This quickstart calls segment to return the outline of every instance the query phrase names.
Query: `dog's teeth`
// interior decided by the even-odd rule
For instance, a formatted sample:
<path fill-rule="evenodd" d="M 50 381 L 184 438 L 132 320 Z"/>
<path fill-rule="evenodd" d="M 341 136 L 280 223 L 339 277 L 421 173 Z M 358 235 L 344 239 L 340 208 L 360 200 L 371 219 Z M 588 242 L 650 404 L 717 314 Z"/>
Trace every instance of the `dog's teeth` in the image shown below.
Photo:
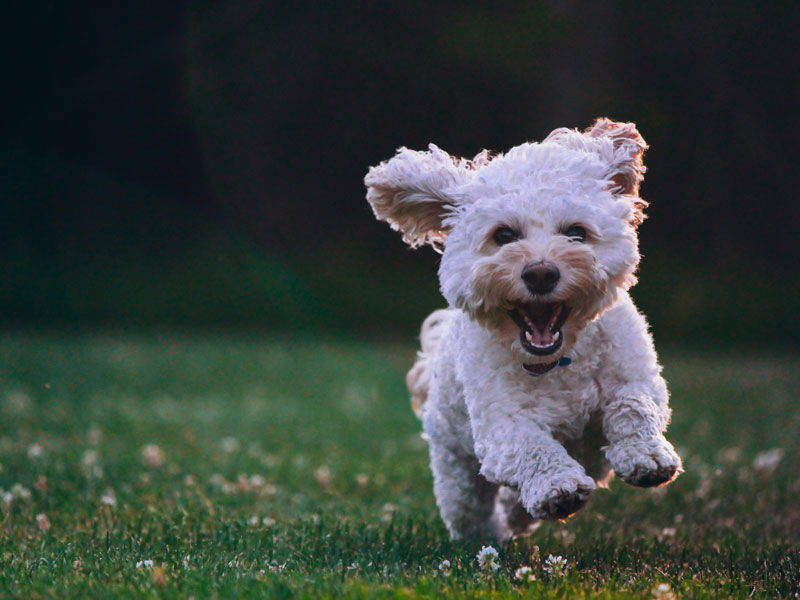
<path fill-rule="evenodd" d="M 557 331 L 553 337 L 554 343 L 557 342 L 561 335 L 561 330 Z"/>
<path fill-rule="evenodd" d="M 530 342 L 532 342 L 532 336 L 531 332 L 527 331 L 525 333 L 526 339 Z"/>

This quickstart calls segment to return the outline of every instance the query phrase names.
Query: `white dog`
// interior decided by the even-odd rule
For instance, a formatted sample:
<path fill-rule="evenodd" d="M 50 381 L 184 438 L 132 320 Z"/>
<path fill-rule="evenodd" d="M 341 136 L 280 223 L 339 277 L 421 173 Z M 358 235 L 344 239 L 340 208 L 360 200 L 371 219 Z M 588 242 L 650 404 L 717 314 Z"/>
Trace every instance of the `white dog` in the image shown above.
<path fill-rule="evenodd" d="M 614 472 L 629 484 L 646 487 L 670 482 L 681 470 L 681 460 L 663 434 L 669 421 L 668 393 L 645 320 L 628 296 L 639 260 L 637 232 L 646 204 L 637 193 L 644 171 L 642 155 L 647 146 L 634 126 L 599 118 L 586 132 L 557 128 L 542 143 L 525 143 L 502 155 L 479 154 L 472 160 L 454 158 L 432 144 L 426 153 L 401 148 L 393 158 L 371 169 L 366 177 L 367 197 L 377 217 L 401 232 L 412 248 L 427 243 L 444 250 L 439 271 L 441 289 L 451 308 L 434 312 L 422 325 L 422 353 L 406 379 L 428 438 L 437 504 L 452 537 L 491 535 L 500 539 L 531 531 L 540 519 L 563 519 L 581 508 L 598 485 L 603 487 Z"/>

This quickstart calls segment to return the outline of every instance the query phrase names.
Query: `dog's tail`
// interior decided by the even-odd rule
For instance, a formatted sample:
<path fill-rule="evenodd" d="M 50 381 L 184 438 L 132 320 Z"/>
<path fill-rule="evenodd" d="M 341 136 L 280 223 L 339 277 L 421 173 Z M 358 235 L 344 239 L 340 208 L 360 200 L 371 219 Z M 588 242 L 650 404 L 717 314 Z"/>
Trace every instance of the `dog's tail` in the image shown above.
<path fill-rule="evenodd" d="M 420 335 L 421 349 L 418 353 L 416 362 L 406 376 L 406 383 L 410 393 L 412 408 L 417 416 L 421 418 L 423 406 L 427 399 L 433 370 L 433 362 L 441 341 L 444 332 L 457 311 L 452 309 L 441 309 L 435 311 L 426 318 L 422 325 Z"/>

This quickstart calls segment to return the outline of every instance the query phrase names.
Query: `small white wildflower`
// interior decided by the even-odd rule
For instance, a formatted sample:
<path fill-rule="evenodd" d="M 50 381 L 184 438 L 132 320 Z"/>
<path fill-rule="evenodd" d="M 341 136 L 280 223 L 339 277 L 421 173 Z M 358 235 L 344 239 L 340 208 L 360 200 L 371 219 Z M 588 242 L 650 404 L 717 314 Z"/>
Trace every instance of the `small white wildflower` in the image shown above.
<path fill-rule="evenodd" d="M 275 525 L 276 521 L 273 519 L 269 517 L 264 517 L 262 520 L 262 524 L 267 527 L 271 527 L 271 526 Z"/>
<path fill-rule="evenodd" d="M 256 474 L 249 476 L 249 486 L 257 488 L 264 486 L 266 482 L 265 478 L 263 476 Z"/>
<path fill-rule="evenodd" d="M 315 470 L 315 477 L 318 483 L 323 487 L 328 487 L 330 484 L 332 476 L 329 468 L 324 465 Z"/>
<path fill-rule="evenodd" d="M 498 570 L 500 566 L 498 562 L 499 552 L 491 546 L 482 546 L 481 550 L 476 556 L 480 568 L 494 571 Z"/>
<path fill-rule="evenodd" d="M 224 452 L 231 454 L 239 451 L 241 446 L 239 441 L 234 437 L 229 436 L 224 438 L 219 442 Z"/>
<path fill-rule="evenodd" d="M 449 575 L 451 566 L 450 560 L 445 559 L 440 562 L 438 566 L 438 570 L 444 575 Z"/>
<path fill-rule="evenodd" d="M 755 470 L 764 473 L 768 473 L 774 470 L 781 461 L 784 455 L 784 450 L 780 448 L 773 448 L 773 449 L 761 452 L 756 455 L 753 461 L 753 466 Z"/>
<path fill-rule="evenodd" d="M 258 516 L 254 515 L 248 519 L 248 524 L 251 526 L 256 526 L 259 524 L 260 520 Z"/>
<path fill-rule="evenodd" d="M 148 467 L 155 468 L 162 466 L 165 460 L 165 456 L 163 451 L 157 444 L 147 444 L 141 448 L 141 452 L 142 458 L 144 462 Z"/>
<path fill-rule="evenodd" d="M 143 567 L 147 568 L 151 568 L 155 565 L 154 564 L 153 560 L 147 559 L 139 561 L 136 564 L 136 568 L 139 569 Z"/>
<path fill-rule="evenodd" d="M 103 472 L 97 451 L 93 449 L 88 449 L 82 454 L 81 462 L 83 470 L 87 478 L 93 478 L 98 479 L 103 476 Z"/>
<path fill-rule="evenodd" d="M 385 503 L 381 509 L 382 514 L 381 515 L 381 520 L 387 522 L 392 520 L 393 515 L 397 508 L 396 506 L 390 503 Z"/>
<path fill-rule="evenodd" d="M 670 587 L 668 583 L 661 583 L 652 588 L 652 593 L 655 598 L 659 600 L 674 600 L 675 596 Z"/>
<path fill-rule="evenodd" d="M 191 557 L 190 555 L 186 555 L 182 560 L 182 564 L 184 569 L 187 570 L 190 568 L 190 561 Z"/>
<path fill-rule="evenodd" d="M 26 488 L 19 483 L 15 483 L 12 487 L 11 492 L 13 498 L 17 498 L 22 500 L 26 500 L 30 499 L 31 495 L 30 490 Z"/>
<path fill-rule="evenodd" d="M 561 556 L 555 556 L 550 554 L 545 562 L 544 568 L 550 575 L 559 577 L 565 575 L 567 568 L 567 561 Z"/>
<path fill-rule="evenodd" d="M 101 504 L 112 507 L 117 505 L 117 501 L 114 490 L 108 487 L 104 492 L 100 499 Z"/>
<path fill-rule="evenodd" d="M 9 492 L 3 492 L 2 495 L 2 500 L 3 504 L 8 505 L 12 503 L 14 499 L 13 493 Z"/>
<path fill-rule="evenodd" d="M 239 562 L 239 561 L 234 559 L 228 562 L 227 565 L 230 568 L 238 568 L 240 563 Z"/>
<path fill-rule="evenodd" d="M 660 533 L 657 537 L 658 541 L 661 541 L 668 538 L 674 538 L 677 532 L 676 528 L 672 527 L 667 527 L 662 529 Z"/>
<path fill-rule="evenodd" d="M 36 514 L 36 521 L 37 525 L 42 532 L 45 532 L 49 530 L 51 526 L 51 524 L 46 514 L 42 513 Z"/>
<path fill-rule="evenodd" d="M 37 443 L 32 443 L 34 444 L 29 445 L 27 451 L 28 456 L 33 459 L 37 459 L 42 457 L 44 453 L 44 448 L 41 444 Z"/>
<path fill-rule="evenodd" d="M 96 450 L 92 449 L 88 449 L 83 453 L 81 461 L 84 467 L 90 467 L 96 465 L 98 461 L 98 454 Z"/>
<path fill-rule="evenodd" d="M 528 583 L 535 580 L 536 578 L 531 567 L 527 566 L 521 566 L 516 570 L 514 575 L 516 579 L 524 583 Z"/>

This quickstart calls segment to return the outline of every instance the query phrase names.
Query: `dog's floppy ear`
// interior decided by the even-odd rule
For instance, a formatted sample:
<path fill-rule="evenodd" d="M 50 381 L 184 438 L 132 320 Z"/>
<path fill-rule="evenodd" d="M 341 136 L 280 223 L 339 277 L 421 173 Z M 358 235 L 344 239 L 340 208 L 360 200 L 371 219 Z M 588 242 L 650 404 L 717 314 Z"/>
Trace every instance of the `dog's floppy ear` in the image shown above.
<path fill-rule="evenodd" d="M 642 157 L 647 145 L 633 123 L 625 123 L 615 122 L 605 118 L 599 118 L 583 133 L 590 138 L 598 138 L 610 140 L 612 144 L 613 154 L 610 158 L 610 178 L 617 186 L 617 193 L 638 196 L 639 185 L 643 178 L 646 168 L 643 163 Z"/>
<path fill-rule="evenodd" d="M 637 226 L 645 219 L 644 210 L 648 204 L 639 197 L 639 187 L 646 169 L 642 161 L 643 153 L 648 147 L 633 123 L 622 123 L 599 117 L 584 133 L 564 128 L 553 131 L 545 140 L 563 145 L 572 149 L 596 153 L 607 166 L 605 177 L 609 180 L 611 191 L 615 194 L 628 196 L 631 202 L 633 210 L 630 221 L 632 225 Z"/>
<path fill-rule="evenodd" d="M 367 198 L 377 218 L 386 221 L 396 230 L 402 232 L 404 241 L 413 247 L 427 243 L 434 244 L 445 240 L 448 230 L 443 220 L 459 203 L 451 193 L 474 174 L 474 164 L 469 161 L 456 159 L 432 144 L 427 152 L 416 151 L 400 148 L 394 157 L 370 169 L 365 178 L 367 189 Z"/>

